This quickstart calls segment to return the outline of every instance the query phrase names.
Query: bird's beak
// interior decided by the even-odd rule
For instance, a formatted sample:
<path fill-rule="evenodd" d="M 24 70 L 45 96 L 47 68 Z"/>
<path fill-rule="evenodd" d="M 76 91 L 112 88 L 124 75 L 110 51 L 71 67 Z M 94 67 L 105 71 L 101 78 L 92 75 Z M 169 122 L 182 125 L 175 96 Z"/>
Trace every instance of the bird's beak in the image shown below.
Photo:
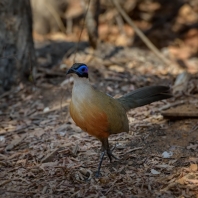
<path fill-rule="evenodd" d="M 71 68 L 67 71 L 66 76 L 67 74 L 76 73 L 76 71 L 72 68 Z"/>

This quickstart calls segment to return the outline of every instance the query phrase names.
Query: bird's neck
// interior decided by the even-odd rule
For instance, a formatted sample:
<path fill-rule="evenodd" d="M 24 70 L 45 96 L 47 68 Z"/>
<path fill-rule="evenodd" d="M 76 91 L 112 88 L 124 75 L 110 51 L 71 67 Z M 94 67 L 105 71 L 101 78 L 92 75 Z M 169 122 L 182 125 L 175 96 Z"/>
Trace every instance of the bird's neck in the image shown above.
<path fill-rule="evenodd" d="M 77 76 L 74 76 L 74 83 L 72 93 L 72 98 L 74 99 L 81 98 L 82 100 L 90 96 L 91 95 L 92 87 L 90 83 L 88 78 L 81 78 Z"/>
<path fill-rule="evenodd" d="M 89 85 L 90 87 L 90 83 L 88 78 L 83 77 L 79 77 L 75 75 L 74 77 L 73 75 L 74 81 L 74 86 L 79 86 L 83 85 L 84 86 Z"/>

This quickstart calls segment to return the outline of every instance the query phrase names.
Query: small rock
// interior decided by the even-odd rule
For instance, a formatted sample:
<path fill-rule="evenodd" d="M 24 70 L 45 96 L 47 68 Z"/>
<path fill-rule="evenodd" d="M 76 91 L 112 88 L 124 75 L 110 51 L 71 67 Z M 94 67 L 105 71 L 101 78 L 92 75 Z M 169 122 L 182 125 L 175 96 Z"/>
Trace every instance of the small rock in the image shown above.
<path fill-rule="evenodd" d="M 170 158 L 173 154 L 173 152 L 172 151 L 168 152 L 166 151 L 162 153 L 162 157 L 165 158 Z"/>
<path fill-rule="evenodd" d="M 155 170 L 156 169 L 151 169 L 151 173 L 155 175 L 157 175 L 161 173 Z"/>

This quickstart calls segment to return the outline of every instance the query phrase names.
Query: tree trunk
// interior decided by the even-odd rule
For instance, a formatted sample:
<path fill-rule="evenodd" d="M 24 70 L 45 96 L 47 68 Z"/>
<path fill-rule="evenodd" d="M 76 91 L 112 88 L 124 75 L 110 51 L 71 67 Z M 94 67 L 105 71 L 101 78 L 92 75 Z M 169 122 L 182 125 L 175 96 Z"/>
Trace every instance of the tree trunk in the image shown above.
<path fill-rule="evenodd" d="M 90 0 L 85 0 L 84 8 L 86 16 L 86 26 L 89 38 L 89 42 L 91 46 L 95 49 L 97 48 L 98 42 L 98 26 L 99 22 L 100 6 L 100 0 L 94 0 L 88 1 Z M 90 2 L 90 6 L 89 4 Z M 86 12 L 87 10 L 87 14 Z"/>
<path fill-rule="evenodd" d="M 0 60 L 0 92 L 4 90 L 9 90 L 13 84 L 18 84 L 22 80 L 26 79 L 30 77 L 31 71 L 35 65 L 35 57 L 33 40 L 32 35 L 32 17 L 30 4 L 30 0 L 0 0 Z"/>

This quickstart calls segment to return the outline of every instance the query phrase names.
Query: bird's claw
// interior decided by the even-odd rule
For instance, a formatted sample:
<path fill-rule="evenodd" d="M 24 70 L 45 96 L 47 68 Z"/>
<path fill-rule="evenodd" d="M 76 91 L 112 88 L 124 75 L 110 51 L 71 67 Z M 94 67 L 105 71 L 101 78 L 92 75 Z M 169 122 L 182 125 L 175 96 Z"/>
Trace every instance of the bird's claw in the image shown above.
<path fill-rule="evenodd" d="M 102 151 L 100 159 L 100 164 L 99 162 L 98 170 L 95 175 L 95 176 L 97 179 L 100 175 L 100 170 L 102 163 L 105 153 L 107 153 L 108 158 L 109 156 L 110 162 L 112 162 L 112 158 L 117 159 L 115 160 L 119 160 L 117 157 L 112 154 L 112 152 L 115 148 L 115 147 L 111 150 L 109 149 Z"/>
<path fill-rule="evenodd" d="M 112 158 L 119 160 L 118 159 L 118 158 L 113 155 L 111 150 L 107 150 L 107 154 L 110 160 L 110 162 L 112 162 Z M 114 150 L 114 149 L 113 148 L 113 150 Z"/>

